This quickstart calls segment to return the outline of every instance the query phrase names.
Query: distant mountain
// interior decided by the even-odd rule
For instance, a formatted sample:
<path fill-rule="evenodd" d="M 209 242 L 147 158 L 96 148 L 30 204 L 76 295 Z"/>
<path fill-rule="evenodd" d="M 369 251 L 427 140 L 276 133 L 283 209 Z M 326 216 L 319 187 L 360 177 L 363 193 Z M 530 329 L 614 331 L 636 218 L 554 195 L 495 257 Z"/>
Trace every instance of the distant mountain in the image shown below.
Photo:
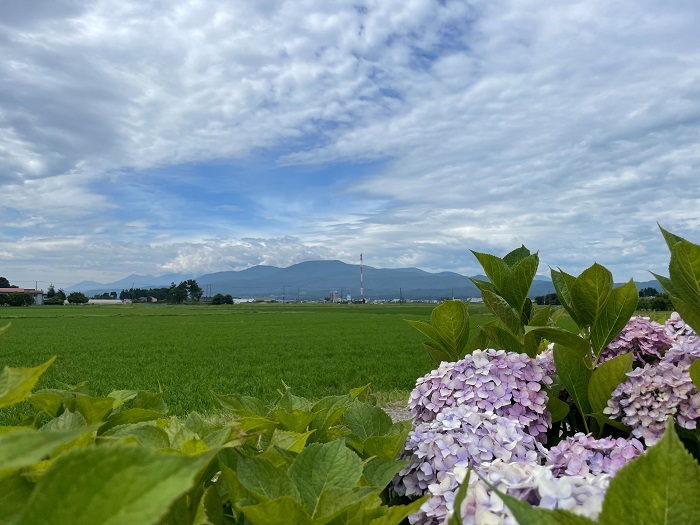
<path fill-rule="evenodd" d="M 177 283 L 195 277 L 191 274 L 183 274 L 174 273 L 158 276 L 132 274 L 120 280 L 109 283 L 100 283 L 93 281 L 83 281 L 64 289 L 65 293 L 78 292 L 82 292 L 89 296 L 114 291 L 119 292 L 124 289 L 128 289 L 133 287 L 145 289 L 169 286 L 173 282 Z"/>
<path fill-rule="evenodd" d="M 354 299 L 360 299 L 360 265 L 348 264 L 335 260 L 302 262 L 285 268 L 261 265 L 238 271 L 224 271 L 197 276 L 182 274 L 169 274 L 157 276 L 135 274 L 111 283 L 103 284 L 92 281 L 84 281 L 65 289 L 65 292 L 80 291 L 90 296 L 97 294 L 131 288 L 154 288 L 168 286 L 173 282 L 177 283 L 194 277 L 206 295 L 227 294 L 243 298 L 260 298 L 265 297 L 292 300 L 315 300 L 329 297 L 333 291 L 344 298 L 349 294 Z M 381 269 L 363 265 L 363 292 L 366 299 L 380 299 L 387 300 L 403 298 L 409 300 L 480 297 L 479 291 L 466 276 L 453 272 L 432 273 L 416 268 Z M 528 294 L 532 298 L 555 292 L 551 279 L 537 275 Z M 639 289 L 651 287 L 661 291 L 659 283 L 654 280 L 636 283 Z M 476 275 L 475 279 L 488 280 L 485 275 Z"/>

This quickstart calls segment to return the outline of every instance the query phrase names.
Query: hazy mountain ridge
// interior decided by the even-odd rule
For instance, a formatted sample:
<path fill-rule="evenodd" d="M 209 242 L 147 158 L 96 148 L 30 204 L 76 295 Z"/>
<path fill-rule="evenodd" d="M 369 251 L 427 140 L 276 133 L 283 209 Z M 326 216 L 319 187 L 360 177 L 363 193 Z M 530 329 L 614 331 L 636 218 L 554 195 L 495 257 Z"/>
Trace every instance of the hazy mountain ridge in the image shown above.
<path fill-rule="evenodd" d="M 284 268 L 260 265 L 242 270 L 217 272 L 197 276 L 181 274 L 167 274 L 160 276 L 131 275 L 115 282 L 102 284 L 87 280 L 67 288 L 66 292 L 81 291 L 89 296 L 114 291 L 119 292 L 124 289 L 166 287 L 186 279 L 195 278 L 204 291 L 205 295 L 220 293 L 245 298 L 268 297 L 291 300 L 314 300 L 329 297 L 333 290 L 344 297 L 349 294 L 355 299 L 360 299 L 360 265 L 344 263 L 336 260 L 303 262 Z M 480 293 L 467 276 L 452 272 L 431 273 L 417 268 L 405 268 L 391 269 L 363 266 L 363 286 L 365 299 L 427 299 L 480 297 Z M 533 297 L 554 293 L 552 281 L 542 276 L 536 276 L 528 296 Z M 662 291 L 656 280 L 636 283 L 638 288 L 652 287 Z M 487 280 L 484 275 L 476 275 L 476 279 Z"/>

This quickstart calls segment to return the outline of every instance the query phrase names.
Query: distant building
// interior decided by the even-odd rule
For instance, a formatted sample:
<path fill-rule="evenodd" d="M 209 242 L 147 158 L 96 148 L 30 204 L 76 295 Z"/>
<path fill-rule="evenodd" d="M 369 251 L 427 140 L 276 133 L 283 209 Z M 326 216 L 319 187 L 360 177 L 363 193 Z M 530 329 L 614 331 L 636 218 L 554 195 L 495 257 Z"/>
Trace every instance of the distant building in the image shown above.
<path fill-rule="evenodd" d="M 0 293 L 8 294 L 17 293 L 27 293 L 33 296 L 35 306 L 36 305 L 44 305 L 43 296 L 43 290 L 32 289 L 24 288 L 0 288 Z"/>
<path fill-rule="evenodd" d="M 131 301 L 128 303 L 122 300 L 116 299 L 89 299 L 87 304 L 94 305 L 118 305 L 131 304 Z"/>

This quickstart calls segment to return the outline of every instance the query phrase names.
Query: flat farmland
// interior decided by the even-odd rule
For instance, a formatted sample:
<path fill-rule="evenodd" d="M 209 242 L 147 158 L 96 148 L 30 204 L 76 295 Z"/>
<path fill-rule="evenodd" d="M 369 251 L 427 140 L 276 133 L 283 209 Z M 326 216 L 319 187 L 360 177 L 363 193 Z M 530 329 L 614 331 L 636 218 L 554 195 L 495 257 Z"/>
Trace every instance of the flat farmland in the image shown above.
<path fill-rule="evenodd" d="M 344 392 L 371 382 L 373 391 L 395 396 L 407 394 L 413 387 L 417 378 L 434 368 L 421 344 L 423 337 L 406 323 L 407 319 L 428 320 L 433 306 L 425 304 L 355 305 L 293 304 L 245 304 L 228 306 L 174 306 L 166 305 L 33 307 L 0 309 L 0 327 L 10 322 L 12 327 L 0 336 L 0 366 L 36 366 L 56 354 L 58 358 L 36 388 L 52 388 L 87 381 L 91 395 L 102 396 L 116 389 L 162 389 L 171 414 L 181 415 L 195 410 L 205 414 L 218 409 L 211 393 L 239 393 L 268 399 L 273 397 L 284 381 L 296 394 L 313 398 Z M 471 305 L 472 329 L 491 319 L 480 305 Z"/>

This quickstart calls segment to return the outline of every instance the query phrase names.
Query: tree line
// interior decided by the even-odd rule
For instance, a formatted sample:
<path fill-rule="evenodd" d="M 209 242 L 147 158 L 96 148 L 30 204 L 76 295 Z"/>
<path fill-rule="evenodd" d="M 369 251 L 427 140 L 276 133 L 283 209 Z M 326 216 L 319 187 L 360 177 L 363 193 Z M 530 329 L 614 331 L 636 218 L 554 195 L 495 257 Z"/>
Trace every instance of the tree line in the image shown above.
<path fill-rule="evenodd" d="M 653 287 L 647 287 L 639 290 L 639 299 L 637 309 L 649 311 L 669 311 L 673 310 L 673 306 L 667 293 L 661 293 Z M 534 300 L 535 304 L 540 305 L 561 305 L 556 293 L 551 293 L 543 296 L 537 296 Z"/>

